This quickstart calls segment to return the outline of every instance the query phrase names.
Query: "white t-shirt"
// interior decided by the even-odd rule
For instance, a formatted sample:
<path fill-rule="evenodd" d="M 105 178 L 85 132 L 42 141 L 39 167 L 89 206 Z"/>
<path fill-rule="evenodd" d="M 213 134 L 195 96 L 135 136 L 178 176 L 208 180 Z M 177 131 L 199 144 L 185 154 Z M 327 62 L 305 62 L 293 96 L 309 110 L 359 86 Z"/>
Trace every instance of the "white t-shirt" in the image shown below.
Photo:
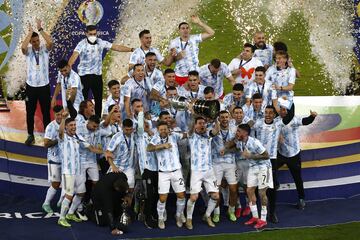
<path fill-rule="evenodd" d="M 261 66 L 263 66 L 262 62 L 258 59 L 254 57 L 251 58 L 251 59 L 247 61 L 236 58 L 233 59 L 228 66 L 230 71 L 232 71 L 238 69 L 242 69 L 241 73 L 236 77 L 236 83 L 240 83 L 244 85 L 244 88 L 246 88 L 247 84 L 254 80 L 255 76 L 255 71 L 256 67 Z"/>

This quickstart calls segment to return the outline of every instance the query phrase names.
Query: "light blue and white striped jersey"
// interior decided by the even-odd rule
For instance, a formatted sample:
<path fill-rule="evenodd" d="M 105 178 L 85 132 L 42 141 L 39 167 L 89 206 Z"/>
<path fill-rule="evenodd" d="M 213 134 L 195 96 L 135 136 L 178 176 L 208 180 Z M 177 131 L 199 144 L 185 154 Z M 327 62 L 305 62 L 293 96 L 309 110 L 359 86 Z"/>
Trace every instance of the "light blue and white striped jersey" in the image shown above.
<path fill-rule="evenodd" d="M 246 116 L 245 115 L 240 123 L 236 123 L 235 119 L 231 119 L 229 123 L 229 127 L 231 130 L 232 131 L 236 133 L 238 125 L 243 124 L 244 124 L 248 123 L 251 119 L 248 117 Z"/>
<path fill-rule="evenodd" d="M 149 99 L 152 86 L 151 87 L 150 82 L 145 79 L 141 81 L 137 81 L 133 78 L 130 78 L 125 84 L 122 88 L 123 90 L 123 95 L 124 97 L 128 97 L 130 98 L 130 102 L 134 99 L 136 98 L 142 100 L 144 110 L 148 112 L 150 105 L 150 99 Z"/>
<path fill-rule="evenodd" d="M 296 155 L 300 152 L 300 142 L 299 131 L 299 127 L 303 125 L 302 123 L 302 119 L 298 117 L 294 116 L 294 118 L 286 125 L 282 128 L 281 133 L 282 136 L 284 140 L 283 144 L 281 141 L 279 144 L 279 153 L 284 156 L 287 157 L 292 157 Z"/>
<path fill-rule="evenodd" d="M 100 133 L 101 139 L 101 144 L 104 152 L 105 151 L 106 151 L 108 144 L 113 136 L 117 133 L 122 131 L 121 127 L 118 123 L 110 124 L 106 127 L 104 125 L 104 121 L 102 121 L 99 126 Z M 103 156 L 102 154 L 101 157 Z"/>
<path fill-rule="evenodd" d="M 203 41 L 202 40 L 201 34 L 198 34 L 194 35 L 190 35 L 189 41 L 185 42 L 184 42 L 178 37 L 172 40 L 171 41 L 169 45 L 169 51 L 173 48 L 175 48 L 177 53 L 180 53 L 181 51 L 185 51 L 185 56 L 181 59 L 175 62 L 175 68 L 174 70 L 177 76 L 181 76 L 182 77 L 187 76 L 190 71 L 194 70 L 198 71 L 199 69 L 199 61 L 198 57 L 199 51 L 199 43 Z"/>
<path fill-rule="evenodd" d="M 204 98 L 204 89 L 207 87 L 203 85 L 199 85 L 198 91 L 196 92 L 191 91 L 184 88 L 184 86 L 179 87 L 178 90 L 178 94 L 179 96 L 183 96 L 189 99 L 198 99 L 203 100 Z"/>
<path fill-rule="evenodd" d="M 201 84 L 205 86 L 212 86 L 215 92 L 215 97 L 216 99 L 223 95 L 223 83 L 224 77 L 229 78 L 227 77 L 233 76 L 232 75 L 228 67 L 225 63 L 221 62 L 220 68 L 217 74 L 212 74 L 209 69 L 210 64 L 206 64 L 200 67 L 199 71 L 199 75 Z"/>
<path fill-rule="evenodd" d="M 59 141 L 59 124 L 55 121 L 57 120 L 54 120 L 48 124 L 45 130 L 45 133 L 44 138 L 54 141 L 57 140 Z M 59 155 L 59 144 L 55 144 L 57 145 L 47 148 L 47 159 L 50 164 L 52 162 L 57 163 L 61 163 L 61 159 Z"/>
<path fill-rule="evenodd" d="M 136 48 L 132 54 L 131 53 L 129 64 L 134 64 L 132 65 L 139 64 L 145 64 L 145 56 L 148 52 L 152 52 L 156 54 L 157 61 L 160 63 L 161 62 L 165 59 L 164 58 L 158 49 L 154 48 L 155 47 L 150 47 L 149 50 L 145 50 L 140 47 Z"/>
<path fill-rule="evenodd" d="M 132 133 L 130 137 L 125 136 L 122 132 L 117 132 L 111 139 L 108 145 L 107 150 L 113 153 L 114 157 L 114 163 L 121 171 L 125 171 L 128 169 L 134 168 L 135 164 L 134 159 L 134 154 L 135 146 L 134 133 L 133 135 Z"/>
<path fill-rule="evenodd" d="M 246 150 L 252 154 L 263 154 L 266 150 L 266 149 L 259 140 L 250 136 L 249 136 L 247 141 L 246 142 L 238 141 L 234 141 L 236 142 L 236 146 L 242 153 L 245 149 Z M 249 165 L 250 167 L 258 165 L 266 165 L 267 167 L 271 167 L 271 164 L 270 159 L 263 160 L 259 160 L 247 159 L 249 161 Z"/>
<path fill-rule="evenodd" d="M 139 166 L 141 174 L 144 172 L 144 169 L 147 169 L 151 171 L 158 171 L 158 163 L 156 157 L 155 152 L 149 152 L 146 150 L 149 143 L 150 143 L 152 136 L 148 135 L 148 133 L 146 132 L 139 132 L 139 131 L 135 134 L 136 148 L 138 154 Z"/>
<path fill-rule="evenodd" d="M 76 121 L 76 125 L 77 129 L 79 127 L 81 127 L 81 126 L 86 124 L 86 120 L 84 116 L 83 115 L 78 113 L 76 116 L 75 121 Z"/>
<path fill-rule="evenodd" d="M 29 86 L 34 87 L 40 87 L 45 86 L 50 83 L 49 82 L 49 52 L 44 44 L 43 43 L 40 47 L 39 51 L 37 51 L 31 46 L 28 47 L 27 50 L 26 60 L 27 64 L 27 77 L 26 82 Z"/>
<path fill-rule="evenodd" d="M 159 171 L 164 171 L 162 172 L 170 171 L 174 171 L 180 169 L 181 169 L 181 165 L 179 156 L 178 143 L 177 143 L 183 136 L 183 134 L 174 132 L 171 132 L 167 138 L 168 139 L 162 139 L 159 134 L 155 134 L 152 138 L 150 142 L 153 145 L 157 145 L 161 144 L 170 143 L 172 147 L 169 149 L 163 149 L 155 152 L 156 157 L 158 162 L 158 167 Z"/>
<path fill-rule="evenodd" d="M 114 105 L 118 105 L 120 110 L 120 112 L 123 108 L 124 104 L 123 100 L 124 101 L 122 96 L 119 97 L 119 99 L 112 99 L 114 98 L 110 95 L 109 95 L 104 104 L 103 111 L 102 115 L 107 115 L 109 114 L 108 110 L 109 106 Z"/>
<path fill-rule="evenodd" d="M 161 82 L 158 82 L 153 85 L 153 89 L 157 91 L 158 93 L 159 91 L 160 96 L 164 98 L 166 98 L 166 90 L 168 86 L 167 86 L 165 81 Z M 179 94 L 179 89 L 180 88 L 176 87 L 178 92 Z"/>
<path fill-rule="evenodd" d="M 263 49 L 257 48 L 254 53 L 253 57 L 255 57 L 259 59 L 262 63 L 264 65 L 266 65 L 271 66 L 273 61 L 273 53 L 274 49 L 272 45 L 270 44 L 266 44 L 266 47 Z"/>
<path fill-rule="evenodd" d="M 257 84 L 255 81 L 250 83 L 249 84 L 247 88 L 246 97 L 247 98 L 251 99 L 252 97 L 255 93 L 258 93 L 262 96 L 263 100 L 263 104 L 262 102 L 263 107 L 266 107 L 268 105 L 272 105 L 272 93 L 273 91 L 272 86 L 272 82 L 268 81 L 264 81 L 266 82 L 262 85 Z"/>
<path fill-rule="evenodd" d="M 233 93 L 230 93 L 226 95 L 225 96 L 223 99 L 224 108 L 229 111 L 232 106 L 233 105 L 239 107 L 243 107 L 246 102 L 244 95 L 242 96 L 241 100 L 238 101 L 234 100 Z"/>
<path fill-rule="evenodd" d="M 245 115 L 255 122 L 259 119 L 264 118 L 264 112 L 265 108 L 262 104 L 260 111 L 258 112 L 255 111 L 252 104 L 250 106 L 244 105 L 243 107 L 243 111 Z"/>
<path fill-rule="evenodd" d="M 64 110 L 67 106 L 66 99 L 66 90 L 69 89 L 73 88 L 77 88 L 77 90 L 73 106 L 78 112 L 80 103 L 81 103 L 84 99 L 82 92 L 83 87 L 79 76 L 75 71 L 71 70 L 69 74 L 69 76 L 65 77 L 58 71 L 57 83 L 61 83 L 61 89 L 62 103 Z"/>
<path fill-rule="evenodd" d="M 61 171 L 62 169 L 62 174 L 71 175 L 80 175 L 81 173 L 81 167 L 79 150 L 80 146 L 81 145 L 85 147 L 89 147 L 89 144 L 84 141 L 85 140 L 80 137 L 82 136 L 70 136 L 65 132 L 62 140 L 59 141 L 60 156 L 62 160 L 62 164 Z"/>
<path fill-rule="evenodd" d="M 231 164 L 235 163 L 235 154 L 233 153 L 225 153 L 224 155 L 220 155 L 220 151 L 225 149 L 225 143 L 230 141 L 230 140 L 234 139 L 236 132 L 237 131 L 233 131 L 234 130 L 229 127 L 229 129 L 225 130 L 221 129 L 218 135 L 213 138 L 212 143 L 212 150 L 213 148 L 212 156 L 213 162 L 214 164 L 227 163 Z"/>
<path fill-rule="evenodd" d="M 203 135 L 200 135 L 194 132 L 189 138 L 189 143 L 191 155 L 190 154 L 191 166 L 191 170 L 200 171 L 205 171 L 209 170 L 213 168 L 212 155 L 212 139 L 209 135 L 210 130 L 209 132 Z"/>
<path fill-rule="evenodd" d="M 88 120 L 86 123 L 76 127 L 78 128 L 76 130 L 78 136 L 79 136 L 92 146 L 97 147 L 102 144 L 101 143 L 101 137 L 100 132 L 98 129 L 94 131 L 90 131 L 87 127 Z M 96 163 L 96 153 L 90 152 L 91 151 L 83 146 L 80 146 L 79 150 L 80 156 L 80 160 L 81 164 L 92 163 Z"/>
<path fill-rule="evenodd" d="M 277 157 L 277 153 L 279 137 L 282 128 L 283 128 L 284 125 L 281 118 L 276 118 L 271 124 L 267 124 L 264 119 L 260 119 L 254 124 L 253 128 L 255 131 L 255 137 L 264 145 L 267 150 L 269 154 L 270 159 L 276 159 Z"/>
<path fill-rule="evenodd" d="M 109 42 L 101 39 L 97 37 L 96 44 L 90 44 L 87 39 L 88 38 L 85 38 L 78 43 L 74 51 L 78 53 L 79 53 L 80 61 L 78 67 L 78 73 L 81 77 L 82 76 L 89 74 L 101 75 L 102 73 L 102 66 L 103 50 L 105 49 L 109 49 L 112 47 L 112 43 Z"/>
<path fill-rule="evenodd" d="M 284 69 L 279 69 L 274 65 L 270 67 L 269 67 L 266 73 L 266 75 L 265 79 L 268 81 L 272 82 L 272 84 L 275 84 L 279 86 L 283 86 L 284 87 L 289 85 L 290 84 L 295 84 L 296 76 L 296 72 L 295 68 L 291 67 L 288 67 Z M 287 100 L 291 101 L 293 100 L 294 92 L 293 90 L 289 91 L 285 91 L 277 90 L 277 97 L 279 98 L 284 96 L 288 99 Z"/>
<path fill-rule="evenodd" d="M 149 86 L 151 86 L 151 88 L 158 82 L 165 82 L 165 80 L 162 71 L 157 68 L 153 68 L 155 69 L 151 72 L 145 71 L 146 80 L 149 82 Z M 146 69 L 145 66 L 144 64 L 144 69 Z"/>

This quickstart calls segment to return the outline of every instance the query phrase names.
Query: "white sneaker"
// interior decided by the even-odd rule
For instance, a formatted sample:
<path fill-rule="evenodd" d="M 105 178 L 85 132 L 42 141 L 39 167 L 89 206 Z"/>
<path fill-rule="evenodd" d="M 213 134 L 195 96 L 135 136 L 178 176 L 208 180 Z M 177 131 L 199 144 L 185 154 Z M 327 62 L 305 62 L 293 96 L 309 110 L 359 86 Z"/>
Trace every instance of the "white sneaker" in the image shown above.
<path fill-rule="evenodd" d="M 182 223 L 186 223 L 186 218 L 184 214 L 185 213 L 181 213 L 180 217 L 182 222 Z"/>
<path fill-rule="evenodd" d="M 83 221 L 87 221 L 88 219 L 89 218 L 85 215 L 84 211 L 79 212 L 81 211 L 76 211 L 77 216 Z"/>
<path fill-rule="evenodd" d="M 165 224 L 164 219 L 159 219 L 158 221 L 158 225 L 159 229 L 165 229 Z"/>
<path fill-rule="evenodd" d="M 176 224 L 180 229 L 183 225 L 183 224 L 182 220 L 180 216 L 178 218 L 176 215 Z"/>
<path fill-rule="evenodd" d="M 165 210 L 163 214 L 163 219 L 165 223 L 167 220 L 167 211 Z"/>

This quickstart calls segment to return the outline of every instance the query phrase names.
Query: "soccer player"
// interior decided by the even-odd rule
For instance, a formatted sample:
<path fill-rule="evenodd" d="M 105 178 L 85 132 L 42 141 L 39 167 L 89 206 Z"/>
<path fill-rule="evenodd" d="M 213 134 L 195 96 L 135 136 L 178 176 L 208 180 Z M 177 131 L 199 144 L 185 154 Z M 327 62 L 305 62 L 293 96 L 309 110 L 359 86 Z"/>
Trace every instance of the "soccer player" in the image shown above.
<path fill-rule="evenodd" d="M 200 67 L 199 71 L 199 75 L 201 83 L 202 84 L 206 86 L 210 86 L 214 88 L 215 92 L 215 97 L 217 98 L 221 98 L 221 100 L 224 96 L 223 90 L 223 81 L 224 77 L 228 79 L 228 80 L 232 87 L 235 83 L 235 81 L 227 65 L 219 60 L 220 59 L 212 59 L 211 62 Z"/>
<path fill-rule="evenodd" d="M 156 67 L 157 60 L 156 59 L 156 54 L 152 52 L 148 52 L 145 56 L 145 62 L 144 66 L 145 70 L 145 74 L 147 81 L 149 81 L 151 86 L 158 82 L 165 82 L 164 77 L 162 73 L 162 71 L 157 68 Z"/>
<path fill-rule="evenodd" d="M 85 125 L 86 121 L 86 120 L 90 118 L 90 116 L 94 115 L 95 111 L 94 110 L 94 105 L 92 101 L 90 100 L 85 100 L 81 102 L 79 107 L 79 111 L 75 118 L 78 126 L 83 125 Z"/>
<path fill-rule="evenodd" d="M 199 70 L 199 61 L 198 57 L 199 51 L 199 43 L 203 41 L 212 37 L 216 33 L 213 29 L 201 21 L 198 16 L 191 16 L 191 21 L 196 24 L 200 27 L 206 31 L 202 33 L 194 35 L 190 35 L 191 29 L 187 22 L 181 22 L 178 27 L 180 36 L 170 41 L 169 47 L 169 51 L 174 57 L 175 65 L 176 81 L 179 85 L 183 85 L 188 79 L 188 73 L 193 70 Z"/>
<path fill-rule="evenodd" d="M 53 210 L 51 208 L 51 201 L 59 188 L 61 180 L 61 159 L 59 155 L 59 147 L 58 143 L 59 129 L 60 124 L 62 119 L 63 107 L 59 105 L 53 107 L 55 118 L 45 129 L 44 142 L 44 147 L 48 148 L 47 154 L 48 164 L 48 179 L 51 183 L 51 185 L 48 189 L 45 199 L 42 205 L 42 209 L 47 213 L 53 213 Z"/>
<path fill-rule="evenodd" d="M 37 103 L 39 101 L 43 118 L 43 122 L 44 130 L 50 122 L 50 96 L 49 73 L 49 52 L 52 48 L 53 44 L 51 36 L 45 32 L 39 19 L 36 19 L 36 22 L 38 31 L 45 41 L 45 45 L 40 43 L 39 33 L 35 33 L 30 23 L 29 26 L 29 31 L 21 46 L 22 53 L 26 56 L 27 66 L 26 88 L 25 92 L 26 96 L 26 116 L 28 136 L 25 142 L 25 144 L 29 146 L 35 143 L 34 132 L 34 119 Z"/>
<path fill-rule="evenodd" d="M 135 63 L 134 68 L 133 78 L 127 81 L 123 87 L 124 105 L 127 118 L 131 119 L 134 115 L 133 111 L 131 111 L 131 101 L 136 98 L 137 99 L 141 99 L 143 103 L 145 112 L 146 111 L 148 111 L 150 106 L 150 92 L 152 88 L 151 84 L 150 82 L 146 80 L 145 75 L 144 66 L 140 64 L 136 64 Z"/>
<path fill-rule="evenodd" d="M 275 53 L 275 57 L 276 65 L 272 66 L 267 70 L 265 80 L 272 82 L 274 87 L 277 92 L 277 98 L 286 97 L 287 100 L 292 101 L 293 99 L 294 93 L 293 89 L 295 84 L 296 76 L 296 71 L 294 67 L 289 67 L 288 62 L 289 57 L 287 53 L 283 51 L 278 51 Z"/>
<path fill-rule="evenodd" d="M 123 104 L 124 106 L 123 99 L 120 94 L 120 83 L 116 80 L 110 80 L 108 83 L 108 89 L 110 93 L 110 94 L 106 100 L 104 106 L 103 114 L 102 118 L 105 119 L 109 112 L 108 113 L 108 109 L 110 106 L 115 104 L 115 105 L 119 106 L 120 112 L 123 108 Z"/>
<path fill-rule="evenodd" d="M 255 77 L 254 81 L 250 83 L 247 89 L 246 98 L 246 102 L 248 106 L 251 104 L 251 100 L 253 95 L 257 93 L 261 95 L 263 100 L 263 107 L 265 107 L 269 105 L 272 105 L 272 95 L 273 91 L 272 82 L 268 81 L 265 80 L 265 74 L 266 72 L 265 67 L 260 66 L 255 69 Z"/>
<path fill-rule="evenodd" d="M 219 134 L 213 138 L 212 147 L 213 151 L 212 156 L 213 162 L 213 166 L 217 181 L 217 184 L 220 188 L 223 177 L 227 182 L 230 194 L 228 214 L 231 221 L 236 221 L 235 211 L 235 207 L 237 199 L 237 182 L 235 174 L 236 167 L 235 162 L 235 157 L 233 152 L 225 152 L 225 144 L 234 138 L 236 131 L 231 131 L 233 130 L 229 127 L 230 117 L 230 112 L 224 110 L 219 113 L 220 130 L 220 134 Z M 219 222 L 220 216 L 220 206 L 217 206 L 214 211 L 213 221 L 216 223 Z M 217 204 L 220 205 L 220 199 Z"/>
<path fill-rule="evenodd" d="M 270 44 L 266 44 L 266 40 L 265 35 L 263 32 L 259 31 L 255 33 L 254 38 L 254 45 L 255 49 L 254 53 L 254 57 L 258 58 L 262 63 L 264 66 L 265 70 L 269 68 L 272 64 L 273 60 L 273 55 L 274 49 L 272 45 Z"/>
<path fill-rule="evenodd" d="M 76 61 L 79 56 L 80 60 L 78 67 L 78 73 L 80 76 L 83 87 L 83 95 L 85 99 L 88 99 L 88 94 L 90 89 L 91 89 L 95 102 L 95 113 L 101 118 L 102 108 L 103 85 L 102 74 L 102 61 L 103 53 L 104 49 L 109 49 L 120 52 L 132 52 L 133 49 L 125 46 L 114 44 L 97 37 L 97 30 L 96 26 L 92 25 L 87 25 L 85 33 L 86 37 L 78 43 L 74 50 L 72 55 L 69 60 L 70 69 Z"/>
<path fill-rule="evenodd" d="M 246 116 L 248 117 L 255 122 L 259 119 L 260 119 L 264 117 L 264 109 L 263 100 L 262 96 L 258 93 L 255 93 L 252 97 L 252 102 L 250 106 L 247 106 L 246 103 L 243 107 L 243 110 Z"/>
<path fill-rule="evenodd" d="M 68 64 L 67 60 L 63 59 L 58 64 L 59 71 L 58 73 L 57 82 L 52 99 L 51 104 L 53 108 L 56 104 L 56 99 L 61 90 L 62 104 L 65 110 L 67 107 L 67 101 L 71 101 L 72 105 L 76 111 L 79 111 L 79 107 L 80 103 L 84 100 L 82 93 L 82 86 L 81 81 L 79 76 L 76 72 L 72 70 Z"/>
<path fill-rule="evenodd" d="M 158 217 L 158 227 L 161 229 L 165 229 L 164 213 L 165 211 L 167 198 L 170 188 L 170 184 L 177 196 L 176 209 L 176 223 L 178 227 L 182 227 L 184 222 L 186 221 L 184 214 L 185 202 L 185 182 L 182 174 L 177 141 L 188 136 L 185 132 L 183 134 L 174 132 L 170 133 L 168 125 L 166 122 L 159 122 L 157 127 L 158 129 L 158 134 L 154 135 L 148 145 L 147 150 L 150 152 L 154 152 L 158 161 L 158 165 L 159 173 L 158 178 L 159 188 L 158 186 L 159 200 L 157 205 Z"/>
<path fill-rule="evenodd" d="M 129 188 L 129 194 L 127 198 L 130 207 L 131 204 L 132 194 L 135 184 L 135 161 L 134 163 L 135 146 L 133 121 L 130 119 L 125 119 L 122 123 L 122 130 L 114 135 L 111 139 L 109 143 L 106 151 L 105 156 L 108 161 L 110 165 L 110 172 L 124 172 L 127 176 Z"/>
<path fill-rule="evenodd" d="M 278 150 L 277 159 L 275 166 L 273 166 L 276 170 L 286 163 L 294 180 L 296 187 L 298 195 L 299 200 L 297 205 L 299 209 L 305 209 L 305 195 L 302 177 L 301 174 L 301 155 L 299 129 L 300 126 L 309 125 L 316 119 L 317 113 L 310 110 L 310 116 L 302 118 L 296 116 L 292 116 L 288 117 L 288 115 L 291 115 L 292 109 L 291 109 L 293 104 L 288 100 L 280 100 L 274 101 L 274 106 L 281 118 L 286 119 L 285 124 L 281 131 Z M 273 207 L 275 206 L 275 201 L 271 200 L 269 205 L 274 204 Z M 276 192 L 272 193 L 276 195 Z"/>
<path fill-rule="evenodd" d="M 65 196 L 62 202 L 61 206 L 60 217 L 58 221 L 58 224 L 64 227 L 71 227 L 71 224 L 66 220 L 73 220 L 71 221 L 81 222 L 82 220 L 78 218 L 75 214 L 67 214 L 70 205 L 73 200 L 74 193 L 75 194 L 79 195 L 78 200 L 82 198 L 79 197 L 86 191 L 84 184 L 80 184 L 80 178 L 81 170 L 80 157 L 79 150 L 80 146 L 87 148 L 92 151 L 94 147 L 92 146 L 83 139 L 76 134 L 76 122 L 74 118 L 67 118 L 68 112 L 64 111 L 62 114 L 62 120 L 59 129 L 59 142 L 60 156 L 62 160 L 61 170 L 63 187 L 65 191 Z M 73 211 L 74 212 L 80 202 L 76 201 L 78 202 L 73 202 L 74 206 Z"/>
<path fill-rule="evenodd" d="M 240 124 L 236 134 L 236 138 L 233 144 L 236 144 L 236 148 L 240 150 L 242 157 L 249 161 L 249 170 L 247 180 L 247 194 L 249 198 L 250 202 L 250 207 L 252 215 L 252 218 L 245 223 L 245 225 L 250 225 L 255 224 L 254 228 L 259 229 L 265 227 L 267 224 L 266 217 L 267 219 L 267 199 L 266 192 L 268 188 L 273 188 L 273 180 L 272 175 L 271 164 L 268 153 L 266 149 L 261 143 L 260 141 L 250 136 L 250 126 L 246 124 Z M 257 201 L 255 191 L 257 187 L 258 189 L 261 202 L 261 216 L 259 219 L 257 206 L 256 201 Z"/>
<path fill-rule="evenodd" d="M 145 120 L 143 110 L 138 115 L 138 121 L 137 130 L 135 134 L 136 148 L 138 154 L 139 166 L 140 171 L 145 188 L 146 196 L 144 209 L 145 219 L 144 223 L 147 228 L 157 228 L 156 215 L 156 208 L 158 196 L 158 165 L 156 157 L 154 152 L 150 152 L 146 150 L 149 143 L 154 134 L 151 130 L 149 122 Z"/>
<path fill-rule="evenodd" d="M 186 227 L 189 229 L 193 229 L 192 218 L 196 200 L 198 199 L 198 195 L 201 190 L 202 183 L 210 197 L 206 211 L 202 219 L 207 222 L 209 227 L 216 227 L 211 218 L 211 215 L 216 206 L 219 196 L 218 185 L 213 166 L 212 155 L 212 138 L 218 134 L 220 129 L 218 121 L 217 120 L 214 128 L 208 131 L 206 127 L 206 120 L 202 117 L 196 117 L 194 123 L 194 132 L 189 138 L 189 143 L 191 154 L 191 167 L 190 190 L 190 197 L 187 202 L 187 212 Z"/>
<path fill-rule="evenodd" d="M 245 104 L 244 91 L 244 87 L 241 83 L 236 83 L 233 87 L 232 89 L 232 93 L 226 94 L 223 100 L 224 108 L 230 112 L 236 107 L 241 107 Z"/>
<path fill-rule="evenodd" d="M 249 43 L 245 43 L 243 47 L 243 50 L 241 54 L 237 57 L 232 60 L 228 66 L 232 74 L 236 79 L 236 83 L 242 83 L 246 90 L 247 84 L 254 80 L 255 75 L 254 72 L 255 72 L 255 68 L 259 66 L 263 66 L 263 65 L 260 60 L 256 59 L 258 58 L 253 57 L 254 51 L 254 47 L 253 45 Z"/>
<path fill-rule="evenodd" d="M 190 71 L 188 75 L 189 75 L 189 79 L 186 84 L 187 86 L 187 90 L 184 86 L 186 85 L 179 87 L 179 95 L 183 96 L 189 99 L 204 99 L 204 92 L 205 86 L 200 84 L 199 74 L 198 72 L 194 70 L 195 71 Z"/>

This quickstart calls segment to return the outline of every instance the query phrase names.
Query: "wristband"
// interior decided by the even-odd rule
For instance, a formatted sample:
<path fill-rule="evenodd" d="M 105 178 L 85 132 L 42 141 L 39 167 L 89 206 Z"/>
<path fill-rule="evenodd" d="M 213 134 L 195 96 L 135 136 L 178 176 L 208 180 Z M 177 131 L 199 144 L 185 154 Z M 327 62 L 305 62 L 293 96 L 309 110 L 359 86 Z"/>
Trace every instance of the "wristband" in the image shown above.
<path fill-rule="evenodd" d="M 133 48 L 131 48 L 131 52 L 134 52 L 135 49 Z"/>
<path fill-rule="evenodd" d="M 40 32 L 43 31 L 43 28 L 41 28 L 37 30 Z"/>

